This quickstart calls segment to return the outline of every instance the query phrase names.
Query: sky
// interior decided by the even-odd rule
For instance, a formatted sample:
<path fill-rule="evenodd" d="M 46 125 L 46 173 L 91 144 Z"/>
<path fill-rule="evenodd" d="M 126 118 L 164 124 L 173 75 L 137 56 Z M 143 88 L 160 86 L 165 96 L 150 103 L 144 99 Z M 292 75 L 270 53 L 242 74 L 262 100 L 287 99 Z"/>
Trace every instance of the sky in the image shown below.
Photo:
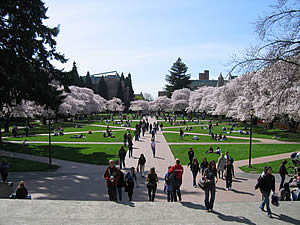
<path fill-rule="evenodd" d="M 198 74 L 204 70 L 210 70 L 210 79 L 216 79 L 221 72 L 225 76 L 230 69 L 230 62 L 234 54 L 238 55 L 242 54 L 244 50 L 257 42 L 254 24 L 258 17 L 265 15 L 272 10 L 269 6 L 275 4 L 277 0 L 160 0 L 79 0 L 44 0 L 48 10 L 47 15 L 50 19 L 43 21 L 50 27 L 60 25 L 60 33 L 57 39 L 57 51 L 64 53 L 69 62 L 62 64 L 54 63 L 59 68 L 68 71 L 72 69 L 72 65 L 75 60 L 79 74 L 84 77 L 88 71 L 92 74 L 110 71 L 124 72 L 125 75 L 131 73 L 135 93 L 150 93 L 153 97 L 157 97 L 157 92 L 164 89 L 165 83 L 165 75 L 179 56 L 188 67 L 188 71 L 192 79 L 198 79 Z"/>

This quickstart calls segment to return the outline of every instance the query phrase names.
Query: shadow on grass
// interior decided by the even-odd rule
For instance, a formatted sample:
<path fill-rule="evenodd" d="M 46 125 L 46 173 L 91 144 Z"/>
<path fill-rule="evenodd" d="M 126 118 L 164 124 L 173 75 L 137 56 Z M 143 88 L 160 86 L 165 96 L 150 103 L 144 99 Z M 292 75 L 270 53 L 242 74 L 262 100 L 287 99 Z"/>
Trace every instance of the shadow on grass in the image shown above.
<path fill-rule="evenodd" d="M 70 145 L 66 146 L 60 145 L 52 145 L 51 148 L 52 158 L 82 163 L 85 163 L 99 165 L 106 165 L 110 159 L 118 159 L 118 154 L 119 146 L 117 145 L 113 147 L 105 149 L 91 149 L 89 145 L 83 146 L 84 145 L 78 146 Z M 33 145 L 23 146 L 22 144 L 4 143 L 0 145 L 0 149 L 13 152 L 33 155 L 45 157 L 49 157 L 49 152 L 48 145 L 39 144 Z M 82 151 L 86 150 L 86 152 Z"/>

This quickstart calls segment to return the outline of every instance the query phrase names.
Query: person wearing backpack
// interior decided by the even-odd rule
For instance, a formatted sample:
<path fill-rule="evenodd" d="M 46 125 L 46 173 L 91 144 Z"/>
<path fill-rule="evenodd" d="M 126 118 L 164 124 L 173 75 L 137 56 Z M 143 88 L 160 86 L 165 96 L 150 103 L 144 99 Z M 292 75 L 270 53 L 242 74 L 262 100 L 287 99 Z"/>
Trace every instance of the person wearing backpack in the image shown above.
<path fill-rule="evenodd" d="M 168 170 L 165 174 L 165 190 L 167 193 L 167 201 L 169 202 L 173 202 L 173 192 L 171 180 L 169 178 L 169 170 L 171 169 L 171 165 L 170 167 L 169 165 Z"/>
<path fill-rule="evenodd" d="M 144 156 L 144 154 L 141 154 L 139 159 L 138 162 L 137 168 L 139 168 L 141 176 L 144 177 L 144 171 L 145 167 L 146 159 Z"/>
<path fill-rule="evenodd" d="M 225 158 L 227 160 L 231 160 L 232 165 L 233 165 L 234 159 L 230 156 L 228 151 L 226 152 L 225 153 L 224 159 Z M 235 177 L 234 170 L 234 165 L 233 168 L 232 173 L 233 177 Z"/>
<path fill-rule="evenodd" d="M 271 191 L 272 190 L 274 194 L 275 188 L 275 178 L 272 174 L 272 167 L 265 167 L 265 171 L 260 176 L 255 187 L 255 190 L 259 188 L 263 196 L 263 199 L 261 203 L 259 208 L 263 211 L 264 211 L 264 208 L 265 204 L 266 206 L 268 217 L 272 218 L 272 214 L 270 208 L 269 199 Z"/>
<path fill-rule="evenodd" d="M 180 188 L 182 183 L 182 178 L 184 170 L 182 166 L 180 164 L 180 160 L 178 159 L 176 159 L 176 164 L 170 168 L 169 173 L 170 173 L 170 177 L 172 184 L 173 194 L 174 202 L 177 202 L 177 194 L 180 202 L 182 200 Z"/>

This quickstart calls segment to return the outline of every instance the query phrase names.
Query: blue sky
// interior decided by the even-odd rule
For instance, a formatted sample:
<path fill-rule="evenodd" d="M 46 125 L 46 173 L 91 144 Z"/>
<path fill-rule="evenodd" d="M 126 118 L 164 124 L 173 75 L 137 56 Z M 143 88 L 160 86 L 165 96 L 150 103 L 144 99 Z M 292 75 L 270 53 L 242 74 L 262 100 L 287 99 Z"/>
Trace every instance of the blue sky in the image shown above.
<path fill-rule="evenodd" d="M 198 73 L 206 69 L 210 70 L 210 77 L 216 79 L 220 72 L 226 74 L 229 69 L 228 64 L 234 54 L 241 54 L 244 49 L 257 42 L 253 24 L 259 16 L 263 16 L 270 11 L 269 5 L 276 4 L 276 0 L 180 0 L 154 0 L 150 1 L 142 0 L 79 0 L 46 0 L 46 5 L 49 9 L 47 15 L 51 18 L 44 22 L 51 27 L 60 24 L 61 31 L 57 39 L 57 49 L 70 60 L 64 65 L 55 64 L 59 68 L 64 68 L 71 71 L 73 61 L 76 61 L 80 75 L 85 75 L 89 70 L 91 74 L 115 70 L 126 75 L 130 72 L 132 76 L 135 93 L 144 92 L 150 93 L 156 98 L 158 90 L 162 90 L 165 84 L 165 75 L 179 56 L 189 68 L 188 73 L 192 74 L 192 79 L 198 78 Z"/>

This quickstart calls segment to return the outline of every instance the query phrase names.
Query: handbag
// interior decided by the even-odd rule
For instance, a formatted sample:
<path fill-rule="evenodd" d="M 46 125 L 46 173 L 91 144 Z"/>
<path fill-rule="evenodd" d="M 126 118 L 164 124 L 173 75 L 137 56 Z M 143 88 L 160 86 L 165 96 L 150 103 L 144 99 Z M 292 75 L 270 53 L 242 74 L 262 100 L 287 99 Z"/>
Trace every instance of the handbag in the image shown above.
<path fill-rule="evenodd" d="M 271 197 L 271 202 L 274 206 L 278 207 L 279 205 L 279 198 L 277 194 L 275 193 L 273 193 Z"/>
<path fill-rule="evenodd" d="M 205 178 L 201 177 L 199 180 L 198 184 L 201 189 L 205 191 L 208 187 L 209 183 L 207 182 Z"/>
<path fill-rule="evenodd" d="M 147 185 L 148 190 L 149 189 L 153 189 L 154 188 L 154 184 L 149 182 Z"/>
<path fill-rule="evenodd" d="M 139 172 L 139 166 L 137 166 L 136 171 Z"/>

